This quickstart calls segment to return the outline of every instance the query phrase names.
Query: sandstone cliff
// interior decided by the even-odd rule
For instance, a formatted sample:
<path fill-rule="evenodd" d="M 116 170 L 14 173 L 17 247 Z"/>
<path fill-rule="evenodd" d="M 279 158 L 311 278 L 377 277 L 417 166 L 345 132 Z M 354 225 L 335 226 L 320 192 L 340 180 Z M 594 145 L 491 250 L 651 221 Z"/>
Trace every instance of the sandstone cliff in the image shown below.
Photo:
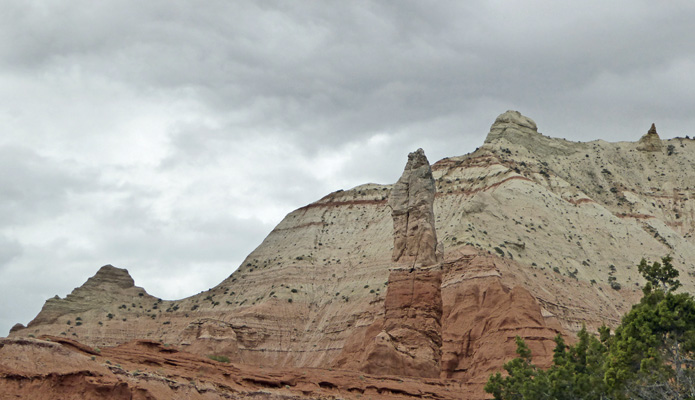
<path fill-rule="evenodd" d="M 516 112 L 506 112 L 496 119 L 483 146 L 471 154 L 443 159 L 430 167 L 436 192 L 432 206 L 436 237 L 446 250 L 433 265 L 441 269 L 440 278 L 404 280 L 394 269 L 394 224 L 389 206 L 392 185 L 369 184 L 333 193 L 288 215 L 230 277 L 209 291 L 178 301 L 161 301 L 130 285 L 110 285 L 104 301 L 90 296 L 87 284 L 61 300 L 50 300 L 28 328 L 13 330 L 11 337 L 48 334 L 76 339 L 92 346 L 116 345 L 137 337 L 161 340 L 201 354 L 224 354 L 238 362 L 262 366 L 364 368 L 381 374 L 380 354 L 402 355 L 412 351 L 393 353 L 401 343 L 393 336 L 379 336 L 390 319 L 393 328 L 408 315 L 407 293 L 423 293 L 441 278 L 440 359 L 429 349 L 443 379 L 481 383 L 487 374 L 513 355 L 513 336 L 525 337 L 540 360 L 547 359 L 549 341 L 556 332 L 575 333 L 584 322 L 591 330 L 604 323 L 614 326 L 641 294 L 642 281 L 635 267 L 642 257 L 655 260 L 667 253 L 672 254 L 686 291 L 695 291 L 695 274 L 690 260 L 695 259 L 695 142 L 681 138 L 663 140 L 653 135 L 637 142 L 572 142 L 542 135 L 534 121 Z M 355 343 L 379 337 L 370 350 L 357 352 Z M 435 316 L 422 319 L 436 324 Z"/>

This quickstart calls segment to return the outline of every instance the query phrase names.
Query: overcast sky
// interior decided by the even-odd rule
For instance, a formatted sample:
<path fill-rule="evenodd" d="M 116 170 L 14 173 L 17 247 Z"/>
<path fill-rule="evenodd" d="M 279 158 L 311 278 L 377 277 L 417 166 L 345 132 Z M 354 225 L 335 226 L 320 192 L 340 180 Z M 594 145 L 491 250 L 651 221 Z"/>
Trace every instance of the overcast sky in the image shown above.
<path fill-rule="evenodd" d="M 138 285 L 159 298 L 178 299 L 212 287 L 228 276 L 286 214 L 333 191 L 369 182 L 392 183 L 398 179 L 410 151 L 423 147 L 431 162 L 469 152 L 480 146 L 496 116 L 512 108 L 535 120 L 543 134 L 575 140 L 637 140 L 654 121 L 662 138 L 695 134 L 695 1 L 611 1 L 400 1 L 384 2 L 338 1 L 201 1 L 57 1 L 0 0 L 0 336 L 16 322 L 29 323 L 48 297 L 67 294 L 106 264 L 128 269 Z"/>

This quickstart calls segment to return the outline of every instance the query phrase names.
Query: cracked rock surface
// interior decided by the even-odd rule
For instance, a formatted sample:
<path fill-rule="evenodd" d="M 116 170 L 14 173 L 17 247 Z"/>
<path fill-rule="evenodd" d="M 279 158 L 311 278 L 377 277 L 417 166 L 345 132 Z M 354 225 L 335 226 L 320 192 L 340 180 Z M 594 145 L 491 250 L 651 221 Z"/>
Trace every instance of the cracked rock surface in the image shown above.
<path fill-rule="evenodd" d="M 408 161 L 402 175 L 391 191 L 389 202 L 392 211 L 394 230 L 394 247 L 392 257 L 392 261 L 416 264 L 423 266 L 437 264 L 437 240 L 435 228 L 433 205 L 436 191 L 435 184 L 430 165 L 422 149 L 408 154 Z"/>

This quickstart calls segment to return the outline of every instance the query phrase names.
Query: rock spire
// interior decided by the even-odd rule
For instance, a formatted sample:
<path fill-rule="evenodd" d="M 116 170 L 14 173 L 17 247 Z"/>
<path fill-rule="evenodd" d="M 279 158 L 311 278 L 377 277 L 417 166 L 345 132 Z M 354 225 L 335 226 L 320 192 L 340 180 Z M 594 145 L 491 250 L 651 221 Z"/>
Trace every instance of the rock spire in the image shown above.
<path fill-rule="evenodd" d="M 650 128 L 647 133 L 640 138 L 637 149 L 642 151 L 653 152 L 661 151 L 662 147 L 662 144 L 654 123 L 653 122 Z"/>
<path fill-rule="evenodd" d="M 392 260 L 398 262 L 410 263 L 414 265 L 425 266 L 437 264 L 437 241 L 435 229 L 433 205 L 436 190 L 431 168 L 423 149 L 408 154 L 408 160 L 402 175 L 391 191 L 389 202 L 392 212 L 394 227 L 394 245 Z"/>

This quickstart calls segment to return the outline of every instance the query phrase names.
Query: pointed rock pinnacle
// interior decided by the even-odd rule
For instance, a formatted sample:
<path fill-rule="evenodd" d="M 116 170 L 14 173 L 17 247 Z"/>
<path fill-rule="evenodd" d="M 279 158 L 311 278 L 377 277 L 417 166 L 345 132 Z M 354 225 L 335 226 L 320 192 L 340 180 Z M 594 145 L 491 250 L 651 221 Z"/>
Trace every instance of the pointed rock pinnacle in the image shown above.
<path fill-rule="evenodd" d="M 430 165 L 422 149 L 408 154 L 408 161 L 402 175 L 391 191 L 389 202 L 392 212 L 394 224 L 394 247 L 392 257 L 393 261 L 407 262 L 424 266 L 432 265 L 437 263 L 437 243 L 434 218 L 433 206 L 435 194 L 435 184 Z"/>
<path fill-rule="evenodd" d="M 637 149 L 641 151 L 652 152 L 657 152 L 662 150 L 662 144 L 654 123 L 652 123 L 651 127 L 647 133 L 641 137 L 638 143 Z"/>

